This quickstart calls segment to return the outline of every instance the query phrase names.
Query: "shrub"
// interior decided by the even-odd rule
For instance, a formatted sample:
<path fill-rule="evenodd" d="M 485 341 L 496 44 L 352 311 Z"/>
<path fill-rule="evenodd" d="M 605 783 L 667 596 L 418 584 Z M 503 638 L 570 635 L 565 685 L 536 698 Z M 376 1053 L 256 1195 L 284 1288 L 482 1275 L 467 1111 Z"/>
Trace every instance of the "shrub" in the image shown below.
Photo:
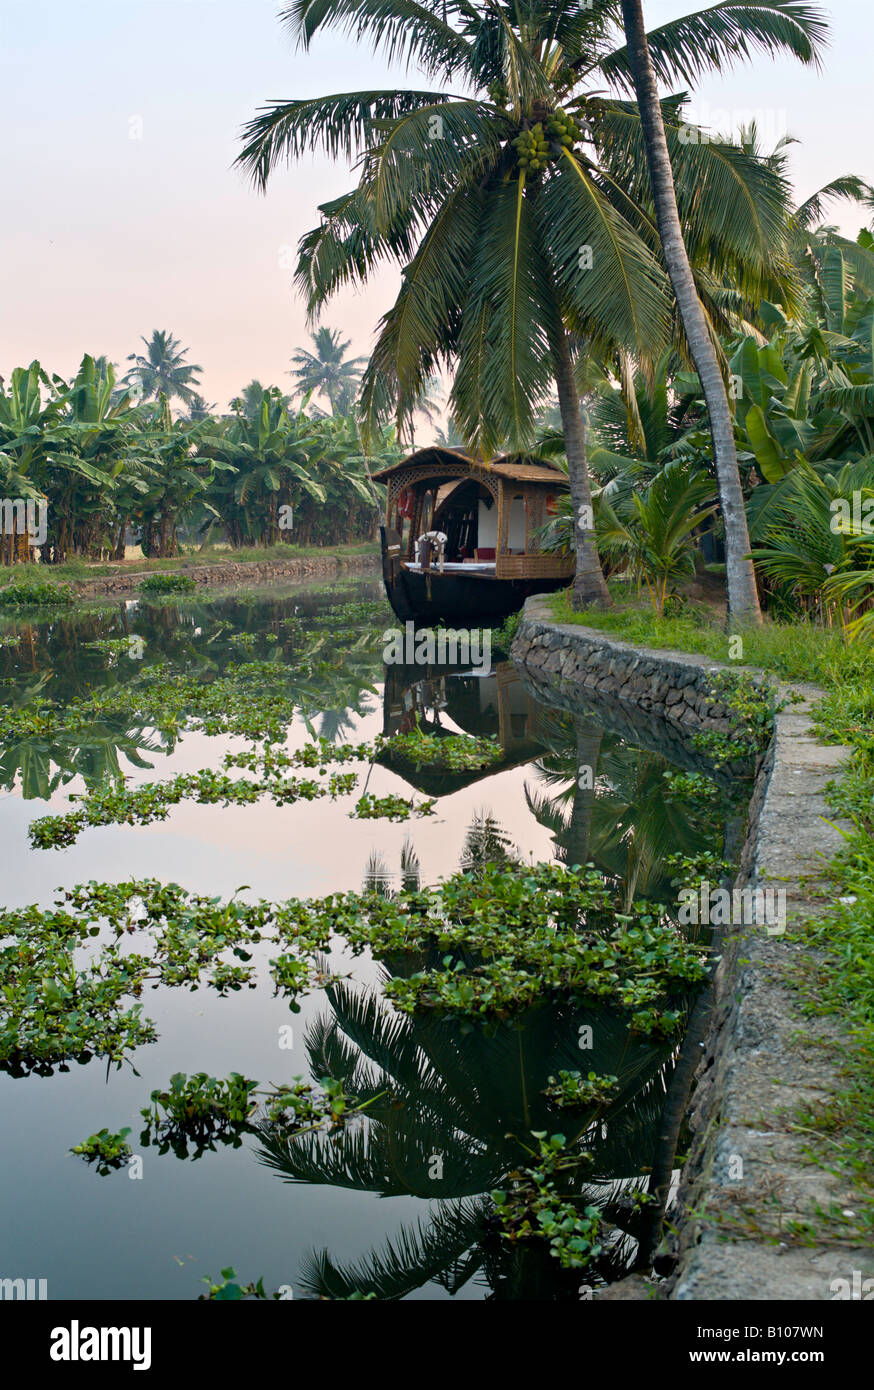
<path fill-rule="evenodd" d="M 145 578 L 139 586 L 139 592 L 161 594 L 187 594 L 196 591 L 196 582 L 192 577 L 179 574 L 154 573 Z"/>
<path fill-rule="evenodd" d="M 48 583 L 11 583 L 0 590 L 0 607 L 14 607 L 68 605 L 73 604 L 74 594 L 69 585 L 59 585 Z"/>

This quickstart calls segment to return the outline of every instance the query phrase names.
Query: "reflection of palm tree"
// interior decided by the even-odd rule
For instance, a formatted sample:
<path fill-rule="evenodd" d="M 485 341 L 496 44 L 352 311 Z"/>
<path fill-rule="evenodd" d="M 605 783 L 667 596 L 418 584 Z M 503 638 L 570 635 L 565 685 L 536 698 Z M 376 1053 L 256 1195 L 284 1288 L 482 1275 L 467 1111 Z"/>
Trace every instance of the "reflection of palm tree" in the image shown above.
<path fill-rule="evenodd" d="M 512 865 L 519 862 L 519 854 L 510 838 L 490 812 L 482 809 L 475 813 L 467 832 L 460 860 L 460 868 L 470 874 L 481 873 L 488 864 Z"/>
<path fill-rule="evenodd" d="M 23 799 L 46 799 L 59 787 L 80 775 L 88 791 L 100 786 L 120 785 L 123 780 L 122 757 L 132 766 L 148 770 L 154 765 L 143 758 L 142 753 L 166 753 L 172 750 L 173 739 L 148 735 L 143 729 L 133 730 L 123 728 L 117 723 L 94 724 L 84 733 L 60 735 L 48 742 L 38 739 L 25 739 L 5 745 L 0 756 L 0 784 L 10 791 L 19 784 Z"/>
<path fill-rule="evenodd" d="M 592 815 L 596 796 L 595 783 L 599 764 L 603 734 L 602 729 L 590 720 L 576 719 L 575 723 L 576 745 L 576 759 L 574 771 L 574 790 L 566 846 L 567 861 L 572 867 L 576 865 L 583 866 L 588 862 Z"/>
<path fill-rule="evenodd" d="M 496 1296 L 560 1297 L 579 1284 L 579 1274 L 568 1275 L 535 1247 L 511 1247 L 491 1230 L 489 1192 L 530 1161 L 531 1131 L 565 1132 L 575 1153 L 590 1155 L 569 1180 L 567 1196 L 599 1205 L 612 1232 L 592 1277 L 604 1279 L 627 1267 L 635 1248 L 621 1195 L 653 1162 L 653 1136 L 663 1098 L 671 1048 L 632 1038 L 625 1017 L 603 1010 L 588 1016 L 570 1001 L 553 1001 L 516 1018 L 485 1027 L 419 1015 L 396 1014 L 372 991 L 340 983 L 327 991 L 334 1013 L 309 1025 L 306 1043 L 313 1075 L 340 1078 L 347 1093 L 370 1102 L 365 1119 L 332 1136 L 317 1133 L 283 1136 L 267 1125 L 261 1127 L 262 1161 L 290 1180 L 434 1202 L 418 1229 L 407 1228 L 355 1267 L 339 1268 L 325 1251 L 310 1259 L 304 1272 L 305 1286 L 318 1296 L 343 1297 L 356 1290 L 396 1299 L 436 1279 L 452 1292 L 479 1272 Z M 607 1104 L 575 1112 L 556 1112 L 542 1093 L 552 1075 L 582 1067 L 619 1077 L 617 1095 Z M 391 960 L 392 974 L 409 973 L 440 962 L 420 955 Z M 591 1050 L 581 1051 L 582 1024 L 592 1024 Z"/>
<path fill-rule="evenodd" d="M 675 898 L 665 866 L 667 856 L 677 852 L 690 856 L 706 849 L 719 850 L 716 828 L 705 806 L 666 794 L 665 773 L 674 769 L 661 755 L 635 748 L 599 731 L 591 721 L 578 717 L 569 729 L 566 722 L 552 720 L 544 735 L 550 749 L 535 765 L 548 786 L 563 788 L 555 794 L 538 795 L 526 787 L 526 801 L 538 821 L 554 833 L 557 857 L 572 865 L 592 861 L 622 886 L 624 911 L 638 895 L 665 902 Z M 591 769 L 591 778 L 580 776 L 581 769 Z"/>
<path fill-rule="evenodd" d="M 273 660 L 284 696 L 297 710 L 312 733 L 317 720 L 325 737 L 339 738 L 354 718 L 368 714 L 382 662 L 367 632 L 339 650 L 331 632 L 315 636 L 309 627 L 301 651 L 294 645 L 297 640 L 281 623 L 295 611 L 293 599 L 280 599 L 268 608 L 264 601 L 236 599 L 217 605 L 197 602 L 151 606 L 144 602 L 137 607 L 136 631 L 144 640 L 145 657 L 141 662 L 94 649 L 94 641 L 131 636 L 130 615 L 123 605 L 93 615 L 56 618 L 51 622 L 11 628 L 23 641 L 0 648 L 0 674 L 6 682 L 0 709 L 23 709 L 40 695 L 61 707 L 92 693 L 108 697 L 112 688 L 149 680 L 152 662 L 169 663 L 177 675 L 194 675 L 205 686 L 242 657 L 235 640 L 241 631 L 261 637 L 272 628 L 280 640 L 265 647 L 261 660 Z M 26 797 L 42 798 L 80 774 L 89 788 L 121 779 L 121 758 L 141 769 L 151 766 L 141 755 L 173 751 L 176 732 L 146 734 L 147 721 L 95 709 L 93 721 L 68 733 L 7 739 L 0 760 L 0 782 L 11 788 L 19 781 Z M 143 693 L 143 711 L 149 710 L 149 690 Z"/>
<path fill-rule="evenodd" d="M 381 851 L 374 850 L 369 856 L 365 870 L 361 892 L 372 892 L 386 898 L 396 896 L 392 887 L 393 876 Z M 408 836 L 402 844 L 400 856 L 400 886 L 402 892 L 418 892 L 421 882 L 420 861 Z"/>

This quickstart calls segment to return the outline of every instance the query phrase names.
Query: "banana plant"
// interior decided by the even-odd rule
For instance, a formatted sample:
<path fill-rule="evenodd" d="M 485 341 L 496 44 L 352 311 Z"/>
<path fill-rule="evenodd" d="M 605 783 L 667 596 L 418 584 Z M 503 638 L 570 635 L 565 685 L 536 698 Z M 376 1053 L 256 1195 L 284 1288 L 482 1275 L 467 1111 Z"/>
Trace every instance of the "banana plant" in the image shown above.
<path fill-rule="evenodd" d="M 761 345 L 753 336 L 747 336 L 740 342 L 729 363 L 736 407 L 736 425 L 741 461 L 755 462 L 764 481 L 775 484 L 808 452 L 816 437 L 816 428 L 809 416 L 810 399 L 813 376 L 811 364 L 803 360 L 792 362 L 787 371 L 785 343 L 780 337 Z"/>
<path fill-rule="evenodd" d="M 215 479 L 206 497 L 223 517 L 232 545 L 271 544 L 291 536 L 281 525 L 283 506 L 293 508 L 295 488 L 324 504 L 325 488 L 312 477 L 308 464 L 319 443 L 314 424 L 302 415 L 290 416 L 280 390 L 274 387 L 263 389 L 260 401 L 250 401 L 246 412 L 240 411 L 203 445 L 205 454 L 233 467 L 234 477 L 227 471 Z"/>
<path fill-rule="evenodd" d="M 46 492 L 49 502 L 49 537 L 44 558 L 61 563 L 72 553 L 93 557 L 118 554 L 129 516 L 118 512 L 120 489 L 126 486 L 129 496 L 146 491 L 145 474 L 150 456 L 146 422 L 133 407 L 129 392 L 117 392 L 114 366 L 85 354 L 73 382 L 68 385 L 56 376 L 52 382 L 59 394 L 60 416 L 46 432 Z"/>
<path fill-rule="evenodd" d="M 136 515 L 142 529 L 141 547 L 145 556 L 172 557 L 178 553 L 177 525 L 190 515 L 196 504 L 216 519 L 219 514 L 205 496 L 217 471 L 234 472 L 232 465 L 220 459 L 212 459 L 197 453 L 201 441 L 208 437 L 209 423 L 182 419 L 173 421 L 167 397 L 161 396 L 154 412 L 153 426 L 148 435 L 150 457 L 144 472 L 145 490 L 136 507 Z"/>
<path fill-rule="evenodd" d="M 44 500 L 43 481 L 47 450 L 46 433 L 61 412 L 60 400 L 51 380 L 35 360 L 26 368 L 14 368 L 8 388 L 0 377 L 0 486 L 3 498 L 30 501 Z M 13 534 L 2 536 L 0 547 L 0 563 L 6 565 L 31 559 L 31 542 L 27 534 Z"/>
<path fill-rule="evenodd" d="M 749 334 L 738 343 L 728 365 L 736 403 L 736 427 L 741 458 L 756 466 L 766 484 L 776 484 L 803 459 L 814 462 L 874 452 L 874 238 L 863 232 L 857 244 L 833 238 L 825 231 L 807 241 L 811 286 L 805 315 L 792 319 L 776 305 L 763 304 L 760 313 L 772 336 L 766 343 Z"/>

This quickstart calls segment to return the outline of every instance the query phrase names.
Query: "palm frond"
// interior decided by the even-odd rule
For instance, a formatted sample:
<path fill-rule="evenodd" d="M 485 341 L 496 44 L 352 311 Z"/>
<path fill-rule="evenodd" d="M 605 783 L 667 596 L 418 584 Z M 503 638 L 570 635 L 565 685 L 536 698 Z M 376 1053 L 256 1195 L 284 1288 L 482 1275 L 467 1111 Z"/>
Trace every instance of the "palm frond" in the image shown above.
<path fill-rule="evenodd" d="M 272 172 L 283 163 L 291 162 L 308 152 L 324 151 L 332 157 L 342 156 L 350 161 L 376 141 L 374 122 L 397 118 L 407 113 L 446 100 L 441 92 L 427 91 L 369 90 L 266 104 L 242 129 L 243 146 L 235 162 L 247 172 L 258 187 L 264 190 Z"/>
<path fill-rule="evenodd" d="M 666 276 L 653 255 L 606 196 L 582 161 L 565 150 L 556 173 L 547 183 L 538 200 L 538 218 L 570 329 L 608 350 L 621 346 L 633 351 L 657 354 L 666 346 L 669 328 L 669 288 Z"/>
<path fill-rule="evenodd" d="M 375 1293 L 379 1300 L 397 1300 L 420 1288 L 443 1272 L 447 1265 L 459 1259 L 482 1237 L 487 1211 L 486 1202 L 461 1202 L 442 1205 L 434 1210 L 426 1226 L 419 1222 L 415 1229 L 404 1227 L 386 1242 L 382 1250 L 353 1265 L 339 1266 L 332 1261 L 327 1251 L 314 1252 L 301 1267 L 302 1287 L 317 1296 L 330 1299 L 347 1298 L 354 1292 Z"/>
<path fill-rule="evenodd" d="M 694 87 L 706 72 L 724 72 L 759 53 L 770 57 L 785 53 L 808 65 L 818 67 L 828 36 L 828 21 L 822 9 L 798 0 L 772 0 L 768 3 L 751 3 L 747 0 L 722 0 L 701 10 L 668 22 L 648 32 L 647 40 L 657 78 L 667 86 L 680 81 Z M 627 47 L 623 46 L 599 61 L 598 70 L 608 79 L 629 91 L 634 91 Z"/>

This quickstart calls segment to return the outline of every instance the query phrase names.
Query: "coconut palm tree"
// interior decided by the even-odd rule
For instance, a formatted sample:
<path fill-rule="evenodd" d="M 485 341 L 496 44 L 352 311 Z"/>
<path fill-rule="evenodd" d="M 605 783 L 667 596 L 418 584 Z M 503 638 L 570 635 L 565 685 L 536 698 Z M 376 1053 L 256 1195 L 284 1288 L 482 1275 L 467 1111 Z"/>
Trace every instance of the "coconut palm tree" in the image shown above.
<path fill-rule="evenodd" d="M 134 365 L 124 378 L 128 384 L 137 387 L 140 398 L 147 401 L 165 395 L 168 400 L 178 399 L 188 407 L 197 399 L 198 374 L 204 370 L 199 365 L 189 364 L 185 361 L 188 352 L 172 334 L 165 331 L 154 330 L 150 339 L 141 338 L 146 350 L 144 354 L 132 353 L 126 359 Z"/>
<path fill-rule="evenodd" d="M 837 202 L 851 203 L 861 207 L 869 206 L 874 198 L 874 190 L 858 175 L 844 174 L 829 181 L 793 209 L 792 216 L 792 255 L 806 283 L 817 280 L 818 264 L 825 246 L 838 246 L 862 285 L 870 292 L 874 289 L 870 252 L 861 244 L 842 236 L 833 228 L 823 226 L 828 207 Z M 789 151 L 799 141 L 789 134 L 781 138 L 769 154 L 762 150 L 758 124 L 754 121 L 740 130 L 739 141 L 748 152 L 764 160 L 782 177 L 788 177 Z"/>
<path fill-rule="evenodd" d="M 597 526 L 600 546 L 613 559 L 625 558 L 639 586 L 645 586 L 657 616 L 663 616 L 667 599 L 676 594 L 680 581 L 694 577 L 694 549 L 692 533 L 713 514 L 715 507 L 705 505 L 712 496 L 712 482 L 703 471 L 680 459 L 668 462 L 647 486 L 627 494 L 620 492 L 611 497 L 609 487 L 601 493 Z"/>
<path fill-rule="evenodd" d="M 874 627 L 871 610 L 874 599 L 874 535 L 869 517 L 874 509 L 874 455 L 842 465 L 823 463 L 813 466 L 803 456 L 778 484 L 769 487 L 768 505 L 759 510 L 752 533 L 758 543 L 753 553 L 762 574 L 773 584 L 776 602 L 783 600 L 791 611 L 804 610 L 827 625 L 838 624 L 856 634 L 861 624 L 851 624 L 851 618 L 862 619 L 861 630 L 869 634 Z M 857 516 L 853 517 L 853 499 L 857 499 Z"/>
<path fill-rule="evenodd" d="M 414 416 L 419 415 L 426 421 L 432 434 L 436 428 L 443 405 L 441 385 L 439 376 L 435 372 L 423 384 L 422 391 L 416 403 L 414 411 L 410 415 L 408 423 L 411 449 L 415 449 L 415 427 Z"/>
<path fill-rule="evenodd" d="M 189 403 L 188 414 L 188 419 L 192 421 L 203 421 L 209 419 L 217 409 L 215 403 L 210 404 L 206 400 L 200 393 L 194 393 Z"/>
<path fill-rule="evenodd" d="M 290 374 L 296 378 L 298 390 L 303 396 L 309 393 L 323 394 L 328 400 L 333 414 L 346 415 L 351 413 L 361 378 L 361 369 L 367 360 L 361 357 L 346 359 L 351 340 L 341 341 L 339 330 L 320 327 L 311 337 L 315 352 L 299 348 L 292 358 L 293 370 Z"/>
<path fill-rule="evenodd" d="M 696 284 L 683 232 L 652 53 L 648 44 L 641 0 L 622 0 L 623 23 L 628 42 L 626 55 L 637 98 L 661 244 L 689 348 L 700 379 L 708 411 L 725 533 L 729 625 L 762 622 L 735 444 L 733 420 L 719 354 Z M 775 17 L 770 47 L 791 47 L 803 61 L 816 62 L 816 40 L 825 36 L 825 23 L 805 6 L 775 5 L 761 8 L 790 13 Z M 743 15 L 728 16 L 723 40 L 743 53 L 748 43 Z"/>
<path fill-rule="evenodd" d="M 639 354 L 659 352 L 670 332 L 672 305 L 654 225 L 638 111 L 633 104 L 605 95 L 605 88 L 624 95 L 631 86 L 616 0 L 555 0 L 508 10 L 488 0 L 426 0 L 412 9 L 402 0 L 349 0 L 328 7 L 319 0 L 297 0 L 282 16 L 305 48 L 321 29 L 337 23 L 422 68 L 431 84 L 418 90 L 365 91 L 271 104 L 248 123 L 239 161 L 263 188 L 279 163 L 314 149 L 359 160 L 359 182 L 349 193 L 321 207 L 321 224 L 301 240 L 297 279 L 313 315 L 341 285 L 365 282 L 375 266 L 390 257 L 404 266 L 400 295 L 383 322 L 363 383 L 362 412 L 367 423 L 394 409 L 401 419 L 409 414 L 425 380 L 440 366 L 455 373 L 451 408 L 471 447 L 484 455 L 503 447 L 529 447 L 539 406 L 557 386 L 577 528 L 575 602 L 608 601 L 592 531 L 585 430 L 574 372 L 575 356 L 618 343 Z M 681 147 L 687 173 L 678 192 L 705 307 L 712 312 L 724 272 L 742 270 L 741 289 L 752 298 L 773 297 L 784 276 L 785 190 L 770 170 L 726 143 L 697 142 Z M 664 77 L 721 67 L 756 46 L 805 53 L 819 30 L 806 8 L 785 0 L 742 5 L 729 0 L 658 30 L 656 51 Z M 742 526 L 731 495 L 727 524 Z"/>

